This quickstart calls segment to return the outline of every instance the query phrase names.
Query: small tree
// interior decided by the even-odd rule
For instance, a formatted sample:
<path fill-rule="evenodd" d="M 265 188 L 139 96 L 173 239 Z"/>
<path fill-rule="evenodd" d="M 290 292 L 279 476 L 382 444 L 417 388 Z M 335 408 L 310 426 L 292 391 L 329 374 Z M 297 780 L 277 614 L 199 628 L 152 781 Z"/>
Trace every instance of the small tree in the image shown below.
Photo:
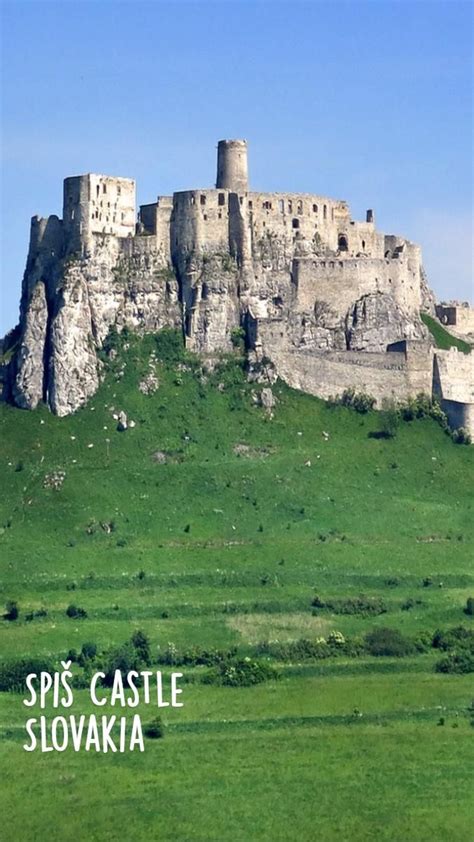
<path fill-rule="evenodd" d="M 381 423 L 381 431 L 384 437 L 388 439 L 395 437 L 400 423 L 400 415 L 393 401 L 384 400 L 382 406 L 383 407 L 380 413 Z"/>
<path fill-rule="evenodd" d="M 19 613 L 19 608 L 17 602 L 10 599 L 6 604 L 6 613 L 4 616 L 5 619 L 9 621 L 14 621 L 18 619 Z"/>
<path fill-rule="evenodd" d="M 145 665 L 149 666 L 152 660 L 151 658 L 150 639 L 143 630 L 136 630 L 131 637 L 131 643 Z"/>
<path fill-rule="evenodd" d="M 466 606 L 464 610 L 465 613 L 469 616 L 474 616 L 474 597 L 469 597 L 466 602 Z"/>

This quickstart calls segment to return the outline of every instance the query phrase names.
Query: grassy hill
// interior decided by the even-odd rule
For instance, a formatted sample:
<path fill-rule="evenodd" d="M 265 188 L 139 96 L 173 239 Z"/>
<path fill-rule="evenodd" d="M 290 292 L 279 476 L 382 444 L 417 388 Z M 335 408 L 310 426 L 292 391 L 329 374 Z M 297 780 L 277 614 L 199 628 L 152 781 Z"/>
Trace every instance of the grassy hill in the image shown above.
<path fill-rule="evenodd" d="M 471 352 L 472 346 L 466 341 L 454 336 L 445 329 L 438 320 L 425 313 L 421 313 L 421 319 L 428 328 L 434 338 L 437 348 L 447 350 L 451 347 L 456 347 L 460 351 L 467 354 Z"/>
<path fill-rule="evenodd" d="M 435 629 L 473 628 L 473 619 L 462 610 L 474 592 L 473 448 L 456 445 L 430 417 L 401 424 L 394 438 L 380 438 L 380 415 L 331 406 L 278 384 L 272 388 L 278 401 L 272 417 L 254 400 L 261 387 L 246 381 L 238 356 L 224 359 L 211 371 L 183 351 L 173 334 L 165 332 L 156 337 L 115 339 L 116 358 L 104 357 L 104 383 L 89 405 L 68 419 L 55 418 L 43 408 L 31 413 L 0 405 L 0 535 L 2 600 L 18 602 L 18 620 L 0 620 L 2 661 L 34 656 L 59 659 L 93 641 L 101 657 L 141 628 L 150 638 L 154 670 L 169 650 L 187 658 L 182 709 L 165 711 L 165 740 L 147 740 L 145 754 L 26 753 L 22 694 L 0 692 L 0 712 L 5 749 L 1 763 L 5 840 L 243 840 L 439 840 L 469 840 L 474 802 L 469 771 L 473 771 L 472 674 L 442 674 L 434 668 L 444 654 L 431 643 Z M 213 669 L 195 664 L 189 653 L 199 648 L 270 663 L 280 675 L 255 686 L 223 686 L 204 682 Z M 366 634 L 382 626 L 399 631 L 407 649 L 396 657 L 376 655 L 366 648 Z M 77 690 L 73 712 L 92 712 L 87 690 Z M 135 425 L 119 433 L 116 417 L 122 410 Z M 66 616 L 71 603 L 85 611 L 85 618 Z M 154 715 L 143 709 L 144 722 Z"/>

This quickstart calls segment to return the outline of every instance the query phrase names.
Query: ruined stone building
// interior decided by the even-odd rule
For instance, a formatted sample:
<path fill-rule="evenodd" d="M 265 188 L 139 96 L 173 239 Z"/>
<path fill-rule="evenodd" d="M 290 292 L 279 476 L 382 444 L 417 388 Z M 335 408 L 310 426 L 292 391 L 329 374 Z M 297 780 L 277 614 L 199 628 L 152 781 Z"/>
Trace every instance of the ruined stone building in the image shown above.
<path fill-rule="evenodd" d="M 457 425 L 474 429 L 472 355 L 434 351 L 432 341 L 419 315 L 423 309 L 435 314 L 434 297 L 425 283 L 420 248 L 401 236 L 383 234 L 376 229 L 374 211 L 368 210 L 364 221 L 352 220 L 347 202 L 315 194 L 253 192 L 248 185 L 247 144 L 242 140 L 223 140 L 218 143 L 216 187 L 181 191 L 141 206 L 136 220 L 134 180 L 93 174 L 65 178 L 63 217 L 32 218 L 29 254 L 22 289 L 19 348 L 9 369 L 9 395 L 19 407 L 30 408 L 45 400 L 56 414 L 65 415 L 77 409 L 95 392 L 99 383 L 97 352 L 112 326 L 150 332 L 168 326 L 181 329 L 188 347 L 204 355 L 232 349 L 232 330 L 243 326 L 248 348 L 255 358 L 270 358 L 278 374 L 292 386 L 325 398 L 351 387 L 372 393 L 380 404 L 384 397 L 400 399 L 436 388 Z"/>

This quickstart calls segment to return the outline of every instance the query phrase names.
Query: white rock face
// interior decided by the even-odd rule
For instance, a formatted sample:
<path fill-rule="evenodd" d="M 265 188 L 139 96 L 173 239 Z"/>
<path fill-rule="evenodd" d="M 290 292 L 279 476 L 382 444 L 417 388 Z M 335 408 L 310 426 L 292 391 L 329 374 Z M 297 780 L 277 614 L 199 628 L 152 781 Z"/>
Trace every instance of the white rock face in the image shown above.
<path fill-rule="evenodd" d="M 15 402 L 20 407 L 26 409 L 34 409 L 44 397 L 44 365 L 45 345 L 47 333 L 48 313 L 44 283 L 38 282 L 32 291 L 24 322 L 24 329 L 22 341 L 16 360 L 16 373 L 12 390 Z"/>

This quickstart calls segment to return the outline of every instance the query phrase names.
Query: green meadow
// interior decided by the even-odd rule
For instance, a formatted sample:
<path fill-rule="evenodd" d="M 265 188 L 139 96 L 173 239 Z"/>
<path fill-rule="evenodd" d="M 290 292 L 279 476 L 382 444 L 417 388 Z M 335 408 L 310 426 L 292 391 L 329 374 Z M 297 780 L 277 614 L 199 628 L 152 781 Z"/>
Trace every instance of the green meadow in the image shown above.
<path fill-rule="evenodd" d="M 153 670 L 183 672 L 182 709 L 138 707 L 144 724 L 162 714 L 164 739 L 145 738 L 145 752 L 25 752 L 27 717 L 59 714 L 50 708 L 30 714 L 20 692 L 0 692 L 2 837 L 7 842 L 122 840 L 319 842 L 471 842 L 474 807 L 474 673 L 438 672 L 437 665 L 448 653 L 430 645 L 435 633 L 474 625 L 465 605 L 474 594 L 473 448 L 455 443 L 431 417 L 401 422 L 392 437 L 383 437 L 379 413 L 361 413 L 298 393 L 277 381 L 272 390 L 278 401 L 271 415 L 254 400 L 262 387 L 247 380 L 238 354 L 207 364 L 183 352 L 172 333 L 144 337 L 122 336 L 113 359 L 104 354 L 104 379 L 99 391 L 82 410 L 67 418 L 55 418 L 43 406 L 31 413 L 0 404 L 0 582 L 4 619 L 0 619 L 0 659 L 3 663 L 36 657 L 56 664 L 90 641 L 97 647 L 97 670 L 109 653 L 141 629 L 149 638 Z M 275 674 L 255 686 L 229 686 L 207 681 L 213 667 L 193 662 L 163 665 L 166 652 L 189 653 L 197 648 L 271 664 Z M 408 648 L 397 656 L 368 651 L 365 636 L 382 628 L 396 631 Z M 97 713 L 79 679 L 70 714 Z M 139 390 L 150 371 L 160 384 L 151 395 Z M 116 417 L 122 410 L 134 425 L 119 433 Z M 18 619 L 8 619 L 7 602 L 19 608 Z M 85 616 L 66 614 L 72 604 Z"/>

